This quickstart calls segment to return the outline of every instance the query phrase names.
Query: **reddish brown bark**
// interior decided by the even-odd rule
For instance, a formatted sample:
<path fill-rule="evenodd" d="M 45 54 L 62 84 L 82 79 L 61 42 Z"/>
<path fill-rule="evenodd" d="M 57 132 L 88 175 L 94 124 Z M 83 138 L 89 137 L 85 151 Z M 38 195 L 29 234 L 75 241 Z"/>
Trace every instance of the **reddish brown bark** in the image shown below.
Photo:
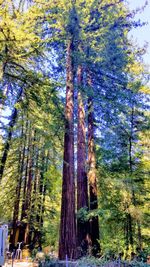
<path fill-rule="evenodd" d="M 73 116 L 74 110 L 74 81 L 73 50 L 73 43 L 72 39 L 68 41 L 67 52 L 67 60 L 66 69 L 67 73 L 66 82 L 66 98 L 65 117 L 66 119 L 65 124 L 64 147 L 63 173 L 62 191 L 61 214 L 60 230 L 59 249 L 59 259 L 65 259 L 67 254 L 68 259 L 74 259 L 76 256 L 76 232 L 75 209 L 75 193 L 74 170 L 74 114 Z"/>
<path fill-rule="evenodd" d="M 77 209 L 78 211 L 82 208 L 88 209 L 88 189 L 87 183 L 86 162 L 86 133 L 85 118 L 85 114 L 84 105 L 82 97 L 82 67 L 80 66 L 79 65 L 77 73 L 78 85 L 78 124 L 77 145 Z M 86 221 L 82 221 L 84 219 L 79 217 L 77 223 L 77 233 L 78 241 L 79 253 L 79 257 L 81 254 L 81 256 L 87 253 L 87 247 L 88 249 L 87 242 L 88 226 Z"/>
<path fill-rule="evenodd" d="M 94 119 L 93 104 L 92 97 L 89 97 L 88 102 L 88 165 L 89 169 L 88 174 L 89 187 L 90 199 L 90 210 L 94 210 L 98 208 L 97 188 L 96 168 L 96 157 L 95 153 L 94 134 Z M 89 220 L 89 225 L 90 229 L 89 229 L 92 245 L 92 254 L 95 256 L 99 254 L 100 250 L 100 246 L 98 241 L 99 239 L 99 225 L 98 216 L 94 216 Z M 91 88 L 92 84 L 92 83 L 90 75 L 89 74 L 88 80 L 88 84 Z"/>

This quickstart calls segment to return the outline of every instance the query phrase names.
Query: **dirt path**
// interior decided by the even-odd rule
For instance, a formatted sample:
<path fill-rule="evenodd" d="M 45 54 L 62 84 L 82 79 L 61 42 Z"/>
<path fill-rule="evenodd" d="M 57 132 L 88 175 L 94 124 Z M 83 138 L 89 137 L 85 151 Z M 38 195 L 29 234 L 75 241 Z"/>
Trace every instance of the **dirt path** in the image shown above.
<path fill-rule="evenodd" d="M 12 262 L 5 263 L 4 267 L 38 267 L 38 264 L 37 263 L 33 263 L 28 261 L 23 261 L 17 262 L 19 261 L 14 261 L 13 265 L 12 266 Z"/>

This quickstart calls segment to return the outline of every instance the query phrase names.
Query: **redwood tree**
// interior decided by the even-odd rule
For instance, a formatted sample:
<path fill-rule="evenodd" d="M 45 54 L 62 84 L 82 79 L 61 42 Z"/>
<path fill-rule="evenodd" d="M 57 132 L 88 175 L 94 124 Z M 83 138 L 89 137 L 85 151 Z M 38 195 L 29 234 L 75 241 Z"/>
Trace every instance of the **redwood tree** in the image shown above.
<path fill-rule="evenodd" d="M 92 96 L 89 96 L 88 101 L 88 169 L 89 167 L 88 176 L 89 187 L 90 199 L 90 210 L 96 210 L 98 207 L 97 188 L 96 168 L 96 157 L 95 153 L 94 134 L 94 120 L 93 103 Z M 96 215 L 97 216 L 93 216 L 90 218 L 89 225 L 90 229 L 89 229 L 91 241 L 92 243 L 92 253 L 95 257 L 100 251 L 100 246 L 98 241 L 99 237 L 99 227 L 98 216 Z M 90 89 L 92 86 L 92 82 L 90 73 L 88 73 L 88 85 Z"/>
<path fill-rule="evenodd" d="M 84 217 L 83 219 L 80 215 L 80 209 L 83 208 L 87 209 L 88 207 L 88 196 L 87 183 L 86 162 L 86 133 L 85 116 L 85 112 L 82 94 L 83 79 L 83 75 L 82 74 L 83 70 L 81 65 L 79 65 L 77 73 L 78 89 L 78 124 L 77 145 L 77 209 L 79 213 L 77 224 L 77 229 L 78 245 L 80 249 L 79 255 L 83 255 L 87 253 L 87 243 L 88 225 L 87 221 L 84 221 Z"/>
<path fill-rule="evenodd" d="M 10 243 L 14 246 L 16 246 L 16 241 L 17 225 L 19 218 L 19 213 L 20 199 L 21 191 L 23 176 L 24 166 L 26 145 L 27 131 L 28 125 L 28 121 L 26 121 L 25 127 L 25 131 L 24 129 L 24 125 L 22 121 L 22 125 L 21 142 L 19 150 L 18 168 L 18 175 L 16 187 L 16 195 L 14 205 L 13 216 L 12 229 L 13 227 L 12 232 L 10 236 Z M 22 119 L 24 119 L 23 117 Z"/>
<path fill-rule="evenodd" d="M 75 47 L 76 33 L 77 17 L 75 8 L 73 7 L 70 11 L 68 26 L 68 39 L 66 61 L 66 95 L 65 118 L 65 125 L 64 146 L 63 169 L 62 193 L 61 212 L 60 232 L 59 245 L 59 259 L 66 259 L 66 255 L 70 260 L 76 258 L 76 231 L 75 208 L 75 192 L 74 169 L 74 87 L 75 65 Z"/>

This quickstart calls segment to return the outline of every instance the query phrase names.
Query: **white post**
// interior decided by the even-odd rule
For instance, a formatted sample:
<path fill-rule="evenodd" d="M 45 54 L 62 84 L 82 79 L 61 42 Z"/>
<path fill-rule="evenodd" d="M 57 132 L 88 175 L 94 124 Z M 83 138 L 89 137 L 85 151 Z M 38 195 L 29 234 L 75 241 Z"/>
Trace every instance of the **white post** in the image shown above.
<path fill-rule="evenodd" d="M 18 259 L 22 259 L 22 253 L 21 246 L 22 242 L 18 242 L 17 245 L 18 243 L 18 249 L 17 249 L 15 258 Z"/>
<path fill-rule="evenodd" d="M 68 267 L 68 256 L 66 254 L 66 267 Z"/>

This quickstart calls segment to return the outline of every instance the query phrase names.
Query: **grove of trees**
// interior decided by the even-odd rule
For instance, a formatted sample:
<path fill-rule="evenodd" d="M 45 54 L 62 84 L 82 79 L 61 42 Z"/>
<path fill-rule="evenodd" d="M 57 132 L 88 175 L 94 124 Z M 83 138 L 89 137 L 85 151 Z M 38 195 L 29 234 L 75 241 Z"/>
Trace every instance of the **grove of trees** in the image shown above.
<path fill-rule="evenodd" d="M 144 23 L 135 19 L 136 13 L 140 11 L 146 7 L 146 2 L 139 10 L 130 11 L 126 0 L 0 0 L 0 157 L 0 223 L 8 223 L 11 247 L 16 247 L 18 241 L 23 242 L 32 250 L 49 246 L 58 253 L 59 259 L 75 259 L 87 255 L 100 256 L 106 254 L 122 254 L 126 258 L 144 252 L 150 253 L 150 232 L 149 228 L 150 192 L 150 118 L 150 105 L 149 74 L 142 57 L 146 50 L 146 46 L 140 47 L 129 36 L 131 29 L 144 27 Z"/>

